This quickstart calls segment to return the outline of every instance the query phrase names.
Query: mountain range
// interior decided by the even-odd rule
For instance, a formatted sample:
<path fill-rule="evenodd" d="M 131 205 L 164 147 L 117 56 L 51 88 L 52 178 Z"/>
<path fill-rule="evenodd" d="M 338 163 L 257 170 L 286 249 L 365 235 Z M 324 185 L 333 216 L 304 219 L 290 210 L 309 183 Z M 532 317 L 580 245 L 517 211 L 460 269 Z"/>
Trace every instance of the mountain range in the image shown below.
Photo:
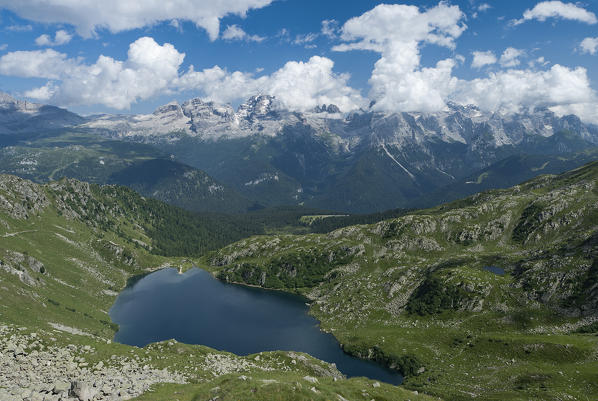
<path fill-rule="evenodd" d="M 560 117 L 545 108 L 517 114 L 486 113 L 474 106 L 465 106 L 449 103 L 445 111 L 437 113 L 384 113 L 362 110 L 343 114 L 336 105 L 322 105 L 308 112 L 287 111 L 273 96 L 261 95 L 252 97 L 235 110 L 232 106 L 194 99 L 182 103 L 172 102 L 147 115 L 118 115 L 106 114 L 81 117 L 62 109 L 18 101 L 4 94 L 0 99 L 3 120 L 11 122 L 3 127 L 4 141 L 38 131 L 41 124 L 104 139 L 147 145 L 160 149 L 164 157 L 200 170 L 245 201 L 234 200 L 235 207 L 225 206 L 216 209 L 236 211 L 253 204 L 264 206 L 299 205 L 351 213 L 366 213 L 402 207 L 431 206 L 431 200 L 447 201 L 486 189 L 509 186 L 542 173 L 559 173 L 593 160 L 598 142 L 598 127 L 584 123 L 574 115 Z M 512 165 L 507 161 L 519 158 L 534 162 Z M 150 187 L 147 174 L 143 185 L 131 186 L 137 189 Z M 132 180 L 142 170 L 134 169 L 128 172 Z M 5 168 L 5 173 L 19 173 Z M 221 197 L 224 206 L 228 201 Z"/>
<path fill-rule="evenodd" d="M 596 128 L 572 116 L 559 117 L 545 110 L 507 116 L 485 114 L 473 107 L 452 106 L 438 114 L 356 112 L 343 115 L 334 105 L 320 106 L 307 114 L 283 110 L 271 96 L 254 97 L 236 110 L 197 100 L 164 106 L 150 116 L 77 116 L 63 109 L 25 103 L 3 96 L 4 135 L 0 135 L 0 171 L 15 175 L 0 175 L 0 297 L 3 301 L 0 352 L 0 399 L 34 399 L 74 394 L 83 401 L 83 388 L 109 398 L 121 397 L 125 385 L 131 398 L 162 382 L 142 399 L 249 399 L 262 399 L 262 387 L 276 385 L 282 395 L 299 393 L 305 399 L 457 400 L 581 399 L 596 396 L 598 277 L 598 173 Z M 402 388 L 360 378 L 344 380 L 334 366 L 293 352 L 268 352 L 241 357 L 211 349 L 168 341 L 137 348 L 111 343 L 116 329 L 107 312 L 124 285 L 153 270 L 174 265 L 181 271 L 199 265 L 223 281 L 301 294 L 309 300 L 310 311 L 348 354 L 378 362 L 404 375 Z M 318 206 L 352 212 L 419 204 L 433 207 L 416 210 L 396 210 L 365 216 L 341 216 L 291 207 L 234 215 L 195 214 L 151 198 L 157 198 L 196 211 L 242 211 L 280 204 Z M 593 161 L 559 176 L 548 174 Z M 526 181 L 507 189 L 495 189 L 515 181 Z M 464 193 L 476 194 L 447 204 Z"/>

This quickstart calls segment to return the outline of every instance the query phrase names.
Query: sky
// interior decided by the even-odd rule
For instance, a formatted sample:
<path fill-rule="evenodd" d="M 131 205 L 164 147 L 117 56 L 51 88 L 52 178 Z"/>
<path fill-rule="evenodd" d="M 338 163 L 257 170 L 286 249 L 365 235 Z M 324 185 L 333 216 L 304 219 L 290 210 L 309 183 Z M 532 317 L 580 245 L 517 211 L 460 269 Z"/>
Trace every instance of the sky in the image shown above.
<path fill-rule="evenodd" d="M 61 106 L 83 114 L 102 112 L 147 113 L 172 100 L 181 102 L 194 97 L 236 105 L 255 94 L 272 94 L 288 109 L 303 111 L 322 104 L 335 104 L 346 112 L 361 108 L 390 112 L 403 111 L 437 112 L 446 108 L 447 102 L 473 104 L 487 111 L 510 113 L 546 106 L 558 114 L 577 114 L 586 122 L 598 124 L 598 0 L 576 2 L 525 0 L 476 0 L 384 2 L 365 0 L 102 0 L 0 0 L 0 90 L 22 99 Z"/>

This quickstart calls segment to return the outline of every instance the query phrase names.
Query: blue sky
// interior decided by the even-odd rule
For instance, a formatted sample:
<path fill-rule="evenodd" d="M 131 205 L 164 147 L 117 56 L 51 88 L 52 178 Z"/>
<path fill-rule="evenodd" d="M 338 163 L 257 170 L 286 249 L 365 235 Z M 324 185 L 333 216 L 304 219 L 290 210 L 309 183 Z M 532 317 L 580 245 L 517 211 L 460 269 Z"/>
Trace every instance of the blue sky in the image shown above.
<path fill-rule="evenodd" d="M 77 0 L 46 0 L 41 8 L 39 0 L 0 0 L 0 89 L 18 97 L 63 106 L 78 112 L 150 112 L 157 106 L 174 99 L 182 101 L 195 96 L 236 104 L 255 92 L 271 92 L 290 108 L 305 110 L 319 103 L 337 102 L 344 111 L 366 106 L 373 100 L 377 109 L 388 111 L 438 111 L 448 102 L 473 103 L 487 110 L 510 112 L 543 105 L 561 113 L 576 113 L 588 121 L 598 123 L 598 19 L 598 0 L 585 2 L 489 0 L 381 2 L 377 1 L 255 0 L 229 0 L 207 5 L 198 0 L 173 0 L 175 7 L 168 9 L 159 1 L 138 1 L 104 0 L 102 11 Z"/>

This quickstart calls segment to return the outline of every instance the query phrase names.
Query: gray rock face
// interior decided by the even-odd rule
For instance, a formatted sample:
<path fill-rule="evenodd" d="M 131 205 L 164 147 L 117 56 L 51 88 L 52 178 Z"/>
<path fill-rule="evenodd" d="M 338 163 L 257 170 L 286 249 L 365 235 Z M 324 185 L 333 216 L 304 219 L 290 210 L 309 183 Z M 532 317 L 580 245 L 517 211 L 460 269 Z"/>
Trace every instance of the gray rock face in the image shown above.
<path fill-rule="evenodd" d="M 123 400 L 135 397 L 148 390 L 154 383 L 186 383 L 184 375 L 164 369 L 157 369 L 138 359 L 113 355 L 108 363 L 97 363 L 92 369 L 85 361 L 86 356 L 95 353 L 95 349 L 89 345 L 83 346 L 69 345 L 65 347 L 44 346 L 37 333 L 23 334 L 12 326 L 0 326 L 0 400 L 5 401 L 27 400 L 54 401 L 64 400 L 77 401 Z"/>
<path fill-rule="evenodd" d="M 259 135 L 276 136 L 287 126 L 301 123 L 309 125 L 319 134 L 330 132 L 342 138 L 364 138 L 373 135 L 381 142 L 389 144 L 421 143 L 426 140 L 435 139 L 447 142 L 455 141 L 472 145 L 480 141 L 496 146 L 518 144 L 530 135 L 548 137 L 559 131 L 568 130 L 587 140 L 598 144 L 598 127 L 585 124 L 574 115 L 559 117 L 545 108 L 529 113 L 507 115 L 483 112 L 474 106 L 463 106 L 448 102 L 446 110 L 435 113 L 374 113 L 365 109 L 342 116 L 340 109 L 334 104 L 317 106 L 312 112 L 299 113 L 286 110 L 274 97 L 266 95 L 253 96 L 235 110 L 229 105 L 205 102 L 198 98 L 189 100 L 180 105 L 176 101 L 160 107 L 150 115 L 100 115 L 84 118 L 60 108 L 20 101 L 0 91 L 0 134 L 37 131 L 36 130 L 79 126 L 112 136 L 125 137 L 150 137 L 154 140 L 170 140 L 175 132 L 208 139 L 213 139 Z"/>
<path fill-rule="evenodd" d="M 0 175 L 0 209 L 13 218 L 18 219 L 25 219 L 44 210 L 50 203 L 44 191 L 38 186 L 29 181 L 14 176 L 4 175 Z"/>
<path fill-rule="evenodd" d="M 404 146 L 409 143 L 419 144 L 432 140 L 463 143 L 474 147 L 483 145 L 496 147 L 519 144 L 530 136 L 549 137 L 560 131 L 570 131 L 591 142 L 598 143 L 598 127 L 585 124 L 576 116 L 559 117 L 545 108 L 530 113 L 506 115 L 484 112 L 473 106 L 465 106 L 449 103 L 444 111 L 433 113 L 383 113 L 360 110 L 343 116 L 340 109 L 334 104 L 317 106 L 312 112 L 290 112 L 272 96 L 260 95 L 251 97 L 235 111 L 230 105 L 220 105 L 213 102 L 205 102 L 198 98 L 187 101 L 181 106 L 174 102 L 159 108 L 151 115 L 126 116 L 100 116 L 89 120 L 83 127 L 100 130 L 120 136 L 134 136 L 151 137 L 153 141 L 169 138 L 169 133 L 180 132 L 206 139 L 214 139 L 260 135 L 275 136 L 282 132 L 284 127 L 300 123 L 308 125 L 318 134 L 333 133 L 352 145 L 374 136 L 377 142 Z"/>
<path fill-rule="evenodd" d="M 71 388 L 71 383 L 70 383 L 66 381 L 56 381 L 53 388 L 52 392 L 57 395 L 60 395 L 65 394 L 69 392 Z"/>
<path fill-rule="evenodd" d="M 96 396 L 100 390 L 89 383 L 82 381 L 76 380 L 71 384 L 70 394 L 76 397 L 81 401 L 92 401 Z"/>
<path fill-rule="evenodd" d="M 314 110 L 315 113 L 331 113 L 329 114 L 341 113 L 341 110 L 336 105 L 332 104 L 328 105 L 324 104 L 321 106 L 316 106 Z"/>
<path fill-rule="evenodd" d="M 46 270 L 44 265 L 36 259 L 28 255 L 13 251 L 7 251 L 5 254 L 5 260 L 0 260 L 0 268 L 9 273 L 17 276 L 21 282 L 29 286 L 36 286 L 45 284 L 43 280 L 35 280 L 31 275 L 29 271 L 44 274 Z"/>

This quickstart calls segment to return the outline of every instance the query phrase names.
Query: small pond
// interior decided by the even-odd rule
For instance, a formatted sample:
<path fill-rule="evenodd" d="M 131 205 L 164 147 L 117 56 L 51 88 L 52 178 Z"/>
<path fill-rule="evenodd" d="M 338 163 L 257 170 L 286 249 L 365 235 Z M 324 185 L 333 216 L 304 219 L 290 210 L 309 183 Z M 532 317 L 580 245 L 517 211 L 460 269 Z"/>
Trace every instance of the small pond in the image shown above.
<path fill-rule="evenodd" d="M 505 270 L 502 268 L 495 266 L 486 266 L 482 268 L 485 270 L 491 272 L 497 275 L 504 276 L 505 274 Z"/>
<path fill-rule="evenodd" d="M 298 351 L 307 353 L 322 360 L 336 364 L 337 368 L 348 377 L 363 376 L 393 384 L 400 384 L 403 380 L 401 375 L 376 363 L 352 357 L 344 353 L 335 338 L 319 330 L 319 322 L 308 314 L 308 307 L 304 298 L 291 294 L 223 283 L 213 278 L 208 272 L 195 268 L 181 275 L 174 269 L 164 269 L 143 277 L 121 293 L 110 311 L 111 319 L 120 326 L 114 341 L 126 344 L 142 347 L 150 343 L 171 339 L 190 344 L 200 344 L 241 355 L 276 350 Z"/>

